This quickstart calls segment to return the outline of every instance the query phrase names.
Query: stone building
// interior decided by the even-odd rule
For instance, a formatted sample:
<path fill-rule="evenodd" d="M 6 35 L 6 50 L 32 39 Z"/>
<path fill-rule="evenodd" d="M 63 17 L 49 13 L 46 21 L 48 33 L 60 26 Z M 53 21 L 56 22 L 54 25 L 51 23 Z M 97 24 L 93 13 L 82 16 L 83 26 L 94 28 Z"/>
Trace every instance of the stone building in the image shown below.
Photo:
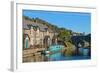
<path fill-rule="evenodd" d="M 23 19 L 23 47 L 24 49 L 29 48 L 42 47 L 46 47 L 50 45 L 52 45 L 53 41 L 51 40 L 55 38 L 52 38 L 55 36 L 55 32 L 51 29 L 49 28 L 45 25 L 38 23 L 34 22 L 30 20 Z"/>

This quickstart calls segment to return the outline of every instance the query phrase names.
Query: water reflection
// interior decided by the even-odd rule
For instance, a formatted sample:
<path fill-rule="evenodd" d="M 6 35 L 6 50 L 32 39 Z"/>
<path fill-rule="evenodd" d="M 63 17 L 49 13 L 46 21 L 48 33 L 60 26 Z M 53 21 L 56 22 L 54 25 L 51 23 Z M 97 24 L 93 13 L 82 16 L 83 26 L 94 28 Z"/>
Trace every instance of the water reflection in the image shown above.
<path fill-rule="evenodd" d="M 86 48 L 79 48 L 79 54 L 77 55 L 64 56 L 61 51 L 64 47 L 60 45 L 54 45 L 50 47 L 49 46 L 48 50 L 42 51 L 34 54 L 34 55 L 23 58 L 23 62 L 38 62 L 51 61 L 57 61 L 70 60 L 78 60 L 91 59 L 91 56 L 89 55 L 90 53 L 90 49 Z"/>

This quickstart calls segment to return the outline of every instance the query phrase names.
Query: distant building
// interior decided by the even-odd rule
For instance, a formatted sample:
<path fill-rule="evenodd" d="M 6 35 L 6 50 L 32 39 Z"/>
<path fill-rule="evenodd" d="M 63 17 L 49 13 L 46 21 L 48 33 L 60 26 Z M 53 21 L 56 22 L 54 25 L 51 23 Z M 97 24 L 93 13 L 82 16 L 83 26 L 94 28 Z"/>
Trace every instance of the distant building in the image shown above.
<path fill-rule="evenodd" d="M 73 31 L 72 36 L 81 36 L 85 35 L 84 31 L 83 33 L 75 32 L 74 32 Z"/>

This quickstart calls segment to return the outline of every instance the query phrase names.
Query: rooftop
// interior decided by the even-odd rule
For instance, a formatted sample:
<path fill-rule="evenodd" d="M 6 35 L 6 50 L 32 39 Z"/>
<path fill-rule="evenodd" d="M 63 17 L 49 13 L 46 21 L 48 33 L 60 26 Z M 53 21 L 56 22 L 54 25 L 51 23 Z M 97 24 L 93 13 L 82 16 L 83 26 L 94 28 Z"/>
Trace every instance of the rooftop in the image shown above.
<path fill-rule="evenodd" d="M 41 31 L 45 32 L 47 30 L 44 28 L 47 28 L 49 32 L 54 32 L 52 29 L 48 28 L 48 26 L 38 23 L 34 22 L 30 20 L 23 19 L 23 29 L 25 29 L 29 30 L 30 28 L 29 29 L 28 25 L 34 26 L 38 26 L 40 30 Z"/>

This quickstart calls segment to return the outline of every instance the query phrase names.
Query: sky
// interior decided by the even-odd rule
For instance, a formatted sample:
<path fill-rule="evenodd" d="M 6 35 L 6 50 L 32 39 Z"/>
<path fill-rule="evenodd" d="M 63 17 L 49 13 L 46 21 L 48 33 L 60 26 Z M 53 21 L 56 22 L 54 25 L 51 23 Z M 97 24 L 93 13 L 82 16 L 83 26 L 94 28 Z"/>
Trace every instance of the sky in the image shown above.
<path fill-rule="evenodd" d="M 63 27 L 67 29 L 69 29 L 75 32 L 79 32 L 82 33 L 83 32 L 87 33 L 91 33 L 91 13 L 87 13 L 73 12 L 60 12 L 56 11 L 58 12 L 54 11 L 48 11 L 34 10 L 23 10 L 23 15 L 26 16 L 27 16 L 31 18 L 36 18 L 37 17 L 50 23 L 54 25 L 57 25 L 59 27 Z"/>

